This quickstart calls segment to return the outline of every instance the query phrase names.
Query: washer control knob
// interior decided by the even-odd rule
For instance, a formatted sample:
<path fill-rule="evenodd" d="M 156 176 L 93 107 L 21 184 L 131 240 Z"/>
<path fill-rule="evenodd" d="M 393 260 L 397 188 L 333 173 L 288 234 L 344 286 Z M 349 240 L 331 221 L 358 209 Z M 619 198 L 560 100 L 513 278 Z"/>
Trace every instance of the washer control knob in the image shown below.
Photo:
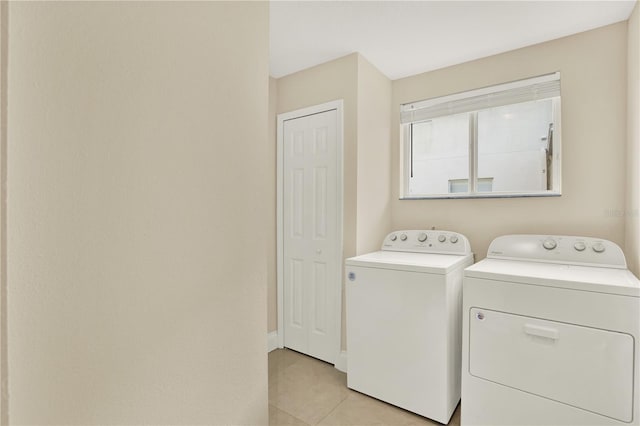
<path fill-rule="evenodd" d="M 454 235 L 450 237 L 450 242 L 454 244 L 458 242 L 458 237 L 455 235 Z"/>
<path fill-rule="evenodd" d="M 557 244 L 555 240 L 548 238 L 550 239 L 546 239 L 543 243 L 543 247 L 548 250 L 552 250 L 556 248 L 557 246 Z"/>
<path fill-rule="evenodd" d="M 438 237 L 438 241 L 442 243 L 446 241 L 446 236 L 444 235 L 439 235 Z"/>
<path fill-rule="evenodd" d="M 597 243 L 592 246 L 593 251 L 597 253 L 601 253 L 605 251 L 605 247 L 604 244 L 600 243 Z"/>
<path fill-rule="evenodd" d="M 420 233 L 418 236 L 418 241 L 423 242 L 427 240 L 427 234 L 425 233 Z"/>
<path fill-rule="evenodd" d="M 574 249 L 577 251 L 581 252 L 585 250 L 586 248 L 586 244 L 583 242 L 579 241 L 574 244 Z"/>
<path fill-rule="evenodd" d="M 397 240 L 397 236 L 396 234 L 392 234 L 390 237 L 391 242 L 392 241 L 396 241 Z"/>
<path fill-rule="evenodd" d="M 407 235 L 405 234 L 401 234 L 400 238 L 402 242 L 403 241 L 406 241 L 407 239 Z"/>

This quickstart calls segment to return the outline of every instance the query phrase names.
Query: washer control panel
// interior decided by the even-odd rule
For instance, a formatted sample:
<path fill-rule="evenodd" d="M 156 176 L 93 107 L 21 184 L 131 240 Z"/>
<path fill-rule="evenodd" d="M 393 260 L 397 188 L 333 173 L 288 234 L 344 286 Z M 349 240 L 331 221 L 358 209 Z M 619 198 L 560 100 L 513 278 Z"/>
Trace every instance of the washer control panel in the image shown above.
<path fill-rule="evenodd" d="M 598 238 L 571 236 L 525 235 L 507 235 L 496 238 L 490 245 L 487 256 L 488 258 L 533 261 L 569 264 L 618 268 L 626 268 L 626 261 L 620 246 L 610 241 Z"/>
<path fill-rule="evenodd" d="M 401 230 L 392 232 L 388 234 L 383 243 L 382 250 L 426 253 L 447 254 L 470 254 L 471 250 L 469 242 L 467 238 L 461 234 L 449 231 L 439 230 Z"/>

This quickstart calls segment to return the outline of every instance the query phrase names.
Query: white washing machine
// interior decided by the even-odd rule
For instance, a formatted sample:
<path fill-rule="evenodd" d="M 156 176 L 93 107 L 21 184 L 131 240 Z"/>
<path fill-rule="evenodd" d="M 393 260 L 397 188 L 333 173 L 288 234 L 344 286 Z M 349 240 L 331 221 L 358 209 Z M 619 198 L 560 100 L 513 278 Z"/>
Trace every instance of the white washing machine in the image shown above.
<path fill-rule="evenodd" d="M 443 423 L 448 422 L 460 399 L 461 302 L 462 270 L 474 262 L 467 237 L 453 232 L 429 230 L 395 231 L 386 237 L 380 251 L 346 259 L 346 309 L 348 365 L 347 374 L 348 387 L 381 400 Z"/>
<path fill-rule="evenodd" d="M 462 425 L 640 425 L 639 351 L 640 305 L 640 282 L 627 268 L 623 251 L 615 244 L 603 239 L 563 236 L 511 235 L 497 238 L 490 245 L 487 258 L 465 270 L 463 288 Z"/>

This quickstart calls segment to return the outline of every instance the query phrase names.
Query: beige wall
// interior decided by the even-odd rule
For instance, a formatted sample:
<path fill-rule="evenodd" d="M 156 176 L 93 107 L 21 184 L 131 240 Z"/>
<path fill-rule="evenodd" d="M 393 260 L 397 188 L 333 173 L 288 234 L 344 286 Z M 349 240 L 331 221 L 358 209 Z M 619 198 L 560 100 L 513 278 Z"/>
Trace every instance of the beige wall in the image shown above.
<path fill-rule="evenodd" d="M 266 196 L 266 202 L 264 211 L 267 218 L 267 332 L 277 331 L 277 220 L 276 216 L 277 210 L 276 194 L 277 162 L 276 154 L 277 150 L 276 136 L 277 128 L 277 91 L 278 83 L 276 79 L 269 77 L 269 84 L 268 134 L 267 158 L 268 160 L 267 171 L 267 182 L 268 190 Z"/>
<path fill-rule="evenodd" d="M 391 220 L 390 186 L 391 182 L 390 169 L 390 161 L 391 81 L 364 58 L 358 56 L 357 103 L 357 204 L 356 253 L 361 254 L 379 250 L 382 241 L 390 230 Z"/>
<path fill-rule="evenodd" d="M 640 155 L 640 22 L 640 4 L 636 3 L 634 10 L 628 22 L 627 65 L 627 162 L 627 181 L 625 227 L 625 248 L 628 266 L 636 275 L 640 274 Z"/>
<path fill-rule="evenodd" d="M 267 422 L 267 363 L 265 349 L 266 286 L 265 221 L 255 210 L 264 203 L 268 91 L 268 4 L 259 2 L 155 3 L 23 3 L 9 5 L 8 210 L 8 324 L 10 422 L 16 424 L 263 424 Z"/>
<path fill-rule="evenodd" d="M 7 331 L 6 300 L 6 259 L 6 182 L 7 164 L 6 160 L 7 138 L 7 81 L 8 13 L 8 2 L 0 2 L 0 424 L 4 425 L 8 424 L 7 395 L 7 352 L 6 337 Z"/>
<path fill-rule="evenodd" d="M 599 236 L 623 245 L 624 241 L 626 108 L 627 71 L 626 67 L 627 23 L 623 22 L 595 30 L 451 67 L 393 81 L 392 128 L 392 228 L 428 228 L 447 229 L 464 233 L 470 240 L 477 260 L 484 258 L 490 242 L 499 235 L 515 233 L 531 233 Z M 399 127 L 398 112 L 401 104 L 547 73 L 561 71 L 562 111 L 562 197 L 549 198 L 429 200 L 399 200 Z"/>

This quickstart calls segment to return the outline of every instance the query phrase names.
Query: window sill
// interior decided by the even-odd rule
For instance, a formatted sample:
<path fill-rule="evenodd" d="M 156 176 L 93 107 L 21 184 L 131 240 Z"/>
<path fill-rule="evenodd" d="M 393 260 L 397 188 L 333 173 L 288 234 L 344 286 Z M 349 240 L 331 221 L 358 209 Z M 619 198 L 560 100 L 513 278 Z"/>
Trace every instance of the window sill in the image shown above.
<path fill-rule="evenodd" d="M 450 199 L 477 199 L 500 198 L 521 198 L 544 197 L 560 197 L 562 192 L 553 192 L 522 193 L 498 193 L 476 194 L 459 194 L 461 195 L 447 194 L 434 195 L 428 196 L 424 195 L 399 197 L 399 200 L 427 200 Z"/>

